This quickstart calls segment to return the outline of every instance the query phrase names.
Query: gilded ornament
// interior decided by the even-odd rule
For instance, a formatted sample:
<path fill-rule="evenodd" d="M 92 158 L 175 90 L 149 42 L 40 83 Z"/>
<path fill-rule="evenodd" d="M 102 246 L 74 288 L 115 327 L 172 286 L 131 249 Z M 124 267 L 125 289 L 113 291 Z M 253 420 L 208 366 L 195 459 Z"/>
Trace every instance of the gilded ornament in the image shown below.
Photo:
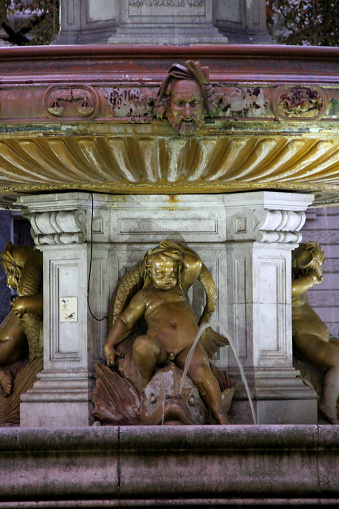
<path fill-rule="evenodd" d="M 308 302 L 307 291 L 321 283 L 323 279 L 321 267 L 325 259 L 324 252 L 316 242 L 310 242 L 300 245 L 292 254 L 293 277 L 292 282 L 292 323 L 293 345 L 310 363 L 327 369 L 323 379 L 323 386 L 318 408 L 331 424 L 338 424 L 337 403 L 339 392 L 339 342 L 330 340 L 329 331 L 327 327 Z"/>
<path fill-rule="evenodd" d="M 110 329 L 104 347 L 104 353 L 108 366 L 118 369 L 118 373 L 129 382 L 119 382 L 120 392 L 127 393 L 120 403 L 123 407 L 128 394 L 134 391 L 133 412 L 129 403 L 128 407 L 131 413 L 129 423 L 159 424 L 160 408 L 164 413 L 163 418 L 167 423 L 175 421 L 185 424 L 206 422 L 204 403 L 218 424 L 228 424 L 227 411 L 235 388 L 224 373 L 211 367 L 209 360 L 220 347 L 229 343 L 227 339 L 207 328 L 195 349 L 188 370 L 190 381 L 186 380 L 182 397 L 178 399 L 179 381 L 188 355 L 198 331 L 198 324 L 195 315 L 187 297 L 188 288 L 198 279 L 206 292 L 206 304 L 199 325 L 208 323 L 216 304 L 216 289 L 212 276 L 197 253 L 188 247 L 165 240 L 146 253 L 143 260 L 133 267 L 120 282 L 112 298 L 109 320 Z M 105 422 L 108 403 L 103 400 L 102 395 L 105 391 L 110 393 L 110 403 L 115 412 L 119 412 L 118 398 L 115 390 L 117 373 L 111 374 L 107 367 L 97 367 L 97 385 L 94 391 L 95 415 Z M 111 423 L 123 422 L 122 415 L 119 420 L 112 418 Z M 146 328 L 139 324 L 142 319 L 146 322 Z"/>
<path fill-rule="evenodd" d="M 20 395 L 28 389 L 34 383 L 36 373 L 42 369 L 43 338 L 42 329 L 43 302 L 42 297 L 42 253 L 25 246 L 14 246 L 11 242 L 7 242 L 6 248 L 1 254 L 1 262 L 7 274 L 7 285 L 17 291 L 18 296 L 12 301 L 12 310 L 5 319 L 0 326 L 0 384 L 2 392 L 0 399 L 0 424 L 18 424 L 19 416 Z"/>

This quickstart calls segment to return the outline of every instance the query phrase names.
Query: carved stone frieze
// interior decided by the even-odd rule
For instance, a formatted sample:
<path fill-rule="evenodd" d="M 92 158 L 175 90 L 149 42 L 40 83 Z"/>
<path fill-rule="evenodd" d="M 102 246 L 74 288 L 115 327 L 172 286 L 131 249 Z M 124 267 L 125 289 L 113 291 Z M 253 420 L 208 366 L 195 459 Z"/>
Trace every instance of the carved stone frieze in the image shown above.
<path fill-rule="evenodd" d="M 86 211 L 82 210 L 74 210 L 70 211 L 47 212 L 39 213 L 34 213 L 30 218 L 32 228 L 31 232 L 36 245 L 43 245 L 47 244 L 52 245 L 64 245 L 76 243 L 83 243 L 86 237 L 85 218 Z"/>
<path fill-rule="evenodd" d="M 88 119 L 113 120 L 116 124 L 123 119 L 133 124 L 145 124 L 157 118 L 167 125 L 166 117 L 171 108 L 171 101 L 179 92 L 168 82 L 169 76 L 178 75 L 174 68 L 180 64 L 175 64 L 170 68 L 171 72 L 163 81 L 167 85 L 159 87 L 159 83 L 126 84 L 113 80 L 104 85 L 100 84 L 89 85 L 87 79 L 77 84 L 66 84 L 52 85 L 46 89 L 43 85 L 35 87 L 29 85 L 23 90 L 10 86 L 0 90 L 0 123 L 10 123 L 17 120 L 33 122 L 46 121 L 47 118 L 62 122 L 72 119 Z M 321 88 L 312 84 L 300 86 L 285 85 L 277 87 L 271 84 L 265 86 L 259 81 L 246 86 L 240 83 L 235 85 L 223 84 L 208 76 L 214 70 L 202 65 L 200 67 L 205 74 L 203 78 L 199 73 L 201 90 L 204 97 L 204 118 L 213 117 L 214 121 L 207 121 L 206 126 L 220 129 L 225 119 L 231 122 L 241 120 L 250 122 L 254 119 L 277 120 L 292 120 L 312 122 L 339 121 L 339 86 Z M 232 130 L 237 129 L 237 125 L 232 123 Z M 189 76 L 188 80 L 194 83 L 195 79 Z M 186 75 L 179 73 L 182 81 Z M 157 95 L 162 88 L 161 95 Z"/>
<path fill-rule="evenodd" d="M 274 95 L 273 102 L 273 109 L 275 114 L 278 119 L 312 120 L 319 119 L 325 112 L 328 101 L 325 92 L 320 87 L 310 86 L 312 87 L 298 86 L 293 87 L 289 86 L 282 86 L 277 89 Z"/>
<path fill-rule="evenodd" d="M 299 231 L 305 223 L 306 215 L 304 211 L 276 210 L 258 210 L 254 212 L 254 220 L 258 221 L 254 228 L 255 240 L 259 242 L 278 243 L 301 243 L 302 235 Z"/>
<path fill-rule="evenodd" d="M 49 88 L 44 95 L 43 102 L 45 108 L 51 117 L 77 118 L 86 117 L 93 117 L 97 112 L 99 105 L 99 98 L 97 93 L 93 87 L 82 85 L 72 85 L 68 86 L 53 86 Z"/>
<path fill-rule="evenodd" d="M 219 99 L 218 104 L 218 112 L 220 117 L 235 118 L 251 118 L 266 117 L 271 115 L 270 101 L 263 87 L 224 87 L 216 90 Z"/>

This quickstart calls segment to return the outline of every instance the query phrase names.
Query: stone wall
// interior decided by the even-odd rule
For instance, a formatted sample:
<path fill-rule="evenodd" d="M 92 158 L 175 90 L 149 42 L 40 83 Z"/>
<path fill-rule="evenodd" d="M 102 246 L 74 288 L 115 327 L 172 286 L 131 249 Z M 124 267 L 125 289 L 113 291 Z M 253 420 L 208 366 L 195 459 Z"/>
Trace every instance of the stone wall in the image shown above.
<path fill-rule="evenodd" d="M 309 301 L 319 315 L 328 327 L 332 336 L 339 339 L 339 207 L 311 208 L 307 213 L 307 219 L 302 231 L 303 237 L 303 242 L 314 241 L 318 242 L 324 250 L 326 259 L 323 266 L 323 282 L 308 292 Z"/>

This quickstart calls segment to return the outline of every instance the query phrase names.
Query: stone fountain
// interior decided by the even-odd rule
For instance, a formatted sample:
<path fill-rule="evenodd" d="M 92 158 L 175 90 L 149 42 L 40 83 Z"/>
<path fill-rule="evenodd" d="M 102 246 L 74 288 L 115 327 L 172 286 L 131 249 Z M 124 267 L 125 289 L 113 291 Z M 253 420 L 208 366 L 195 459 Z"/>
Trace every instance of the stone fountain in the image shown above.
<path fill-rule="evenodd" d="M 18 498 L 45 501 L 56 498 L 106 501 L 109 507 L 147 504 L 151 507 L 165 504 L 170 500 L 199 507 L 217 500 L 223 508 L 232 497 L 232 505 L 262 503 L 262 494 L 268 489 L 270 502 L 290 503 L 293 498 L 307 498 L 310 505 L 336 499 L 339 488 L 334 469 L 337 447 L 334 432 L 317 426 L 316 392 L 303 384 L 292 364 L 291 313 L 291 252 L 300 242 L 306 209 L 312 204 L 323 206 L 338 203 L 339 106 L 338 48 L 221 45 L 217 35 L 212 45 L 119 45 L 125 40 L 133 43 L 136 31 L 132 18 L 126 19 L 106 46 L 58 46 L 0 51 L 2 82 L 0 93 L 0 191 L 3 206 L 15 204 L 30 221 L 36 247 L 43 252 L 44 288 L 44 366 L 34 386 L 22 396 L 20 429 L 0 432 L 5 469 L 9 458 L 16 458 L 8 472 L 23 471 L 19 485 L 9 473 L 5 478 L 5 497 L 10 502 L 15 485 Z M 215 363 L 239 383 L 230 414 L 235 427 L 133 428 L 85 428 L 93 423 L 91 399 L 94 381 L 94 364 L 101 360 L 107 329 L 105 319 L 109 298 L 119 279 L 150 247 L 167 238 L 185 242 L 198 251 L 218 285 L 218 305 L 215 318 L 222 321 L 233 338 L 253 396 L 259 427 L 252 427 L 249 407 L 232 352 L 222 348 Z M 215 111 L 206 113 L 194 136 L 182 136 L 166 118 L 157 114 L 158 91 L 173 63 L 183 65 L 188 61 L 199 62 L 213 88 Z M 42 468 L 34 458 L 39 450 L 52 476 L 52 485 L 42 482 L 36 490 L 19 452 L 29 451 L 32 473 Z M 71 299 L 75 314 L 70 321 L 61 320 L 60 305 L 64 298 Z M 203 300 L 198 288 L 192 288 L 192 305 L 200 310 Z M 80 477 L 68 477 L 70 465 L 74 464 Z M 142 7 L 132 6 L 128 14 L 133 17 Z M 266 476 L 275 468 L 276 480 Z M 246 468 L 239 469 L 246 455 Z"/>

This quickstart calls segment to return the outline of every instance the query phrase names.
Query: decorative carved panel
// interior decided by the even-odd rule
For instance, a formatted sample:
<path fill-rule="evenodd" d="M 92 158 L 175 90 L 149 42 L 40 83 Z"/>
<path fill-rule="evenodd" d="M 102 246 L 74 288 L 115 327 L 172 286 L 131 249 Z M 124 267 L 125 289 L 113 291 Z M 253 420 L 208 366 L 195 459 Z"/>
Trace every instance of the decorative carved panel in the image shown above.
<path fill-rule="evenodd" d="M 93 118 L 97 113 L 99 106 L 99 98 L 97 93 L 93 87 L 81 85 L 71 85 L 69 86 L 53 86 L 48 88 L 43 97 L 43 103 L 48 114 L 51 118 L 60 117 L 71 119 L 74 118 Z"/>
<path fill-rule="evenodd" d="M 275 114 L 278 119 L 287 120 L 304 120 L 306 121 L 318 119 L 324 115 L 328 102 L 326 95 L 322 88 L 313 86 L 309 87 L 303 86 L 296 86 L 292 87 L 288 86 L 282 86 L 277 89 L 274 95 L 273 102 L 273 109 Z"/>

